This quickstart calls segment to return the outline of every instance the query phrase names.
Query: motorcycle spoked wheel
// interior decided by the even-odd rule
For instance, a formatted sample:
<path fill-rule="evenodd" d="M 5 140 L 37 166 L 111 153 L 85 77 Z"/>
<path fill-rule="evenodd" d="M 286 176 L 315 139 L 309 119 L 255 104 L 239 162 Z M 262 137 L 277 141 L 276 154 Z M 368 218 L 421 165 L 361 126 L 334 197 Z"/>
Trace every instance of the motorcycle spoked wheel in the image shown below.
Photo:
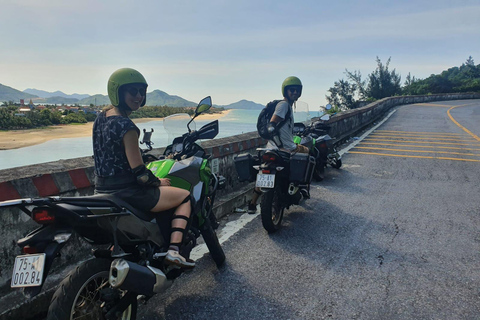
<path fill-rule="evenodd" d="M 261 206 L 261 214 L 262 224 L 265 230 L 269 233 L 273 233 L 280 229 L 283 216 L 285 208 L 281 205 L 281 198 L 280 185 L 276 184 L 273 189 L 266 192 L 262 195 Z"/>
<path fill-rule="evenodd" d="M 212 258 L 218 267 L 222 266 L 226 258 L 223 249 L 220 244 L 216 233 L 211 224 L 210 219 L 205 219 L 204 223 L 200 229 L 202 236 L 206 244 Z"/>
<path fill-rule="evenodd" d="M 48 312 L 47 320 L 84 319 L 104 319 L 105 310 L 101 308 L 102 301 L 100 295 L 100 290 L 110 287 L 108 280 L 111 260 L 97 258 L 89 260 L 81 264 L 66 277 L 55 292 L 52 299 Z M 137 311 L 137 300 L 136 300 L 116 319 L 127 320 L 135 320 Z"/>

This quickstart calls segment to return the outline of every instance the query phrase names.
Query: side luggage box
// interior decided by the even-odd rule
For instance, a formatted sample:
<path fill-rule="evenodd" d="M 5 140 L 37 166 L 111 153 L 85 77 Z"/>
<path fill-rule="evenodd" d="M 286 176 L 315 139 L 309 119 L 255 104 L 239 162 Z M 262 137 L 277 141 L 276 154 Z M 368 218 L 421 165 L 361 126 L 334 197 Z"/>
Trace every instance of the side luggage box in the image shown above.
<path fill-rule="evenodd" d="M 242 182 L 247 181 L 252 182 L 256 180 L 256 176 L 258 171 L 253 168 L 254 165 L 259 165 L 260 163 L 257 157 L 255 157 L 248 153 L 244 153 L 234 157 L 235 168 L 237 172 L 239 181 Z"/>
<path fill-rule="evenodd" d="M 297 153 L 292 155 L 290 161 L 290 177 L 289 175 L 290 182 L 300 185 L 307 184 L 311 182 L 312 177 L 315 165 L 315 158 L 308 154 L 302 153 Z"/>

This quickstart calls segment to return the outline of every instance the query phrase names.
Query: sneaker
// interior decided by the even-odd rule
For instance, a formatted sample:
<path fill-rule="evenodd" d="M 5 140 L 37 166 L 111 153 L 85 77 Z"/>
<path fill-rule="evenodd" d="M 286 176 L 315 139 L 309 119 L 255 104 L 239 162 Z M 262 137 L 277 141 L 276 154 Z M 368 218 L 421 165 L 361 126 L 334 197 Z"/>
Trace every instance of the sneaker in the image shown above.
<path fill-rule="evenodd" d="M 195 263 L 193 260 L 184 258 L 182 255 L 180 255 L 178 251 L 172 250 L 168 250 L 165 260 L 166 263 L 171 265 L 175 265 L 179 267 L 189 269 L 195 267 Z"/>
<path fill-rule="evenodd" d="M 251 203 L 249 203 L 248 208 L 248 214 L 255 214 L 257 209 L 257 206 Z"/>

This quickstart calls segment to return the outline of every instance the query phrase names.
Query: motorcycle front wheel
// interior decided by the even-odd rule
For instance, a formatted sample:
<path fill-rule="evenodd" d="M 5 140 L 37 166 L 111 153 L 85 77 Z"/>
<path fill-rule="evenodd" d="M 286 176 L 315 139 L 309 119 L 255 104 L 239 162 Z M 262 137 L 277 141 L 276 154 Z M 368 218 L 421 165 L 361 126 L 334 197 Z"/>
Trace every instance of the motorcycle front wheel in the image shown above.
<path fill-rule="evenodd" d="M 269 233 L 275 232 L 281 228 L 281 224 L 285 208 L 281 204 L 281 198 L 280 185 L 276 184 L 274 188 L 266 192 L 262 195 L 261 206 L 261 214 L 262 224 L 265 230 Z"/>
<path fill-rule="evenodd" d="M 205 219 L 204 223 L 200 229 L 202 236 L 206 244 L 212 258 L 215 262 L 218 267 L 222 266 L 226 258 L 223 249 L 220 244 L 216 233 L 211 224 L 210 219 Z"/>
<path fill-rule="evenodd" d="M 47 320 L 84 319 L 104 319 L 107 310 L 103 307 L 112 301 L 105 301 L 102 299 L 101 290 L 110 288 L 108 280 L 111 261 L 106 259 L 97 259 L 89 260 L 81 264 L 74 270 L 63 280 L 53 296 L 48 312 Z M 116 318 L 123 320 L 135 320 L 137 311 L 137 299 L 120 315 Z M 119 298 L 126 293 L 116 290 Z"/>
<path fill-rule="evenodd" d="M 330 164 L 333 168 L 338 169 L 342 166 L 342 161 L 341 159 L 337 159 L 335 158 L 331 160 Z"/>

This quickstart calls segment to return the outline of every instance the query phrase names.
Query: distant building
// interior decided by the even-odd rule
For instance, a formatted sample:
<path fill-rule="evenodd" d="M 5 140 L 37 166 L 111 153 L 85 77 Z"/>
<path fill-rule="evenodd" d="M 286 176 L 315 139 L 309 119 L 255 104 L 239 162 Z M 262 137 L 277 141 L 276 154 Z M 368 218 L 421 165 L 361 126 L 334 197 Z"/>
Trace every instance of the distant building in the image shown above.
<path fill-rule="evenodd" d="M 22 106 L 24 107 L 20 107 L 18 111 L 22 114 L 26 114 L 26 113 L 31 111 L 31 108 L 30 107 Z"/>

